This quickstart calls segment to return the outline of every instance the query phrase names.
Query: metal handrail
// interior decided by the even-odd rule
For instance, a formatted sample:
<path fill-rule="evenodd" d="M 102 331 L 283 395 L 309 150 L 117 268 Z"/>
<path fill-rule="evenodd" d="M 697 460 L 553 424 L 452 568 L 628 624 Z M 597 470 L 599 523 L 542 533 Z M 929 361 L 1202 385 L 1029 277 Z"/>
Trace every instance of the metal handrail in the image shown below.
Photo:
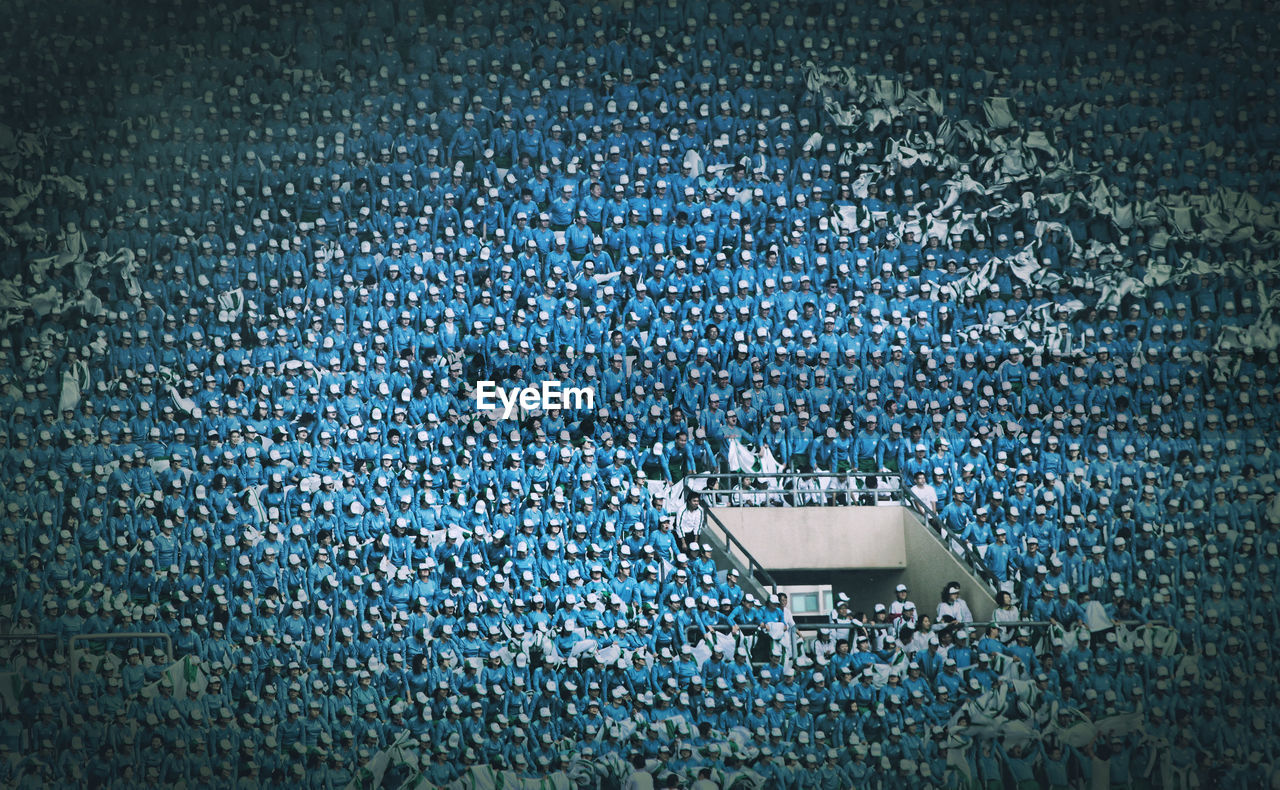
<path fill-rule="evenodd" d="M 835 631 L 885 631 L 898 627 L 893 623 L 866 623 L 859 625 L 850 623 L 814 622 L 795 622 L 788 630 L 788 643 L 791 660 L 799 656 L 799 649 L 812 643 L 814 636 L 820 631 L 829 629 Z M 967 628 L 977 628 L 986 629 L 993 626 L 1003 629 L 1013 629 L 1028 628 L 1039 632 L 1036 638 L 1042 638 L 1045 630 L 1056 624 L 1052 621 L 1034 620 L 999 621 L 998 620 L 975 621 L 963 624 Z M 710 630 L 720 633 L 729 633 L 736 627 L 739 633 L 745 636 L 750 636 L 763 629 L 763 624 L 742 624 L 735 626 L 712 626 Z M 1163 620 L 1113 620 L 1114 625 L 1132 626 L 1137 625 L 1155 625 L 1168 626 Z M 949 624 L 941 630 L 954 628 L 957 624 Z"/>
<path fill-rule="evenodd" d="M 777 593 L 777 583 L 764 567 L 728 529 L 704 501 L 700 506 L 705 516 L 704 527 L 705 532 L 705 524 L 714 524 L 719 530 L 720 536 L 712 536 L 722 543 L 722 549 L 726 555 L 733 556 L 731 549 L 735 549 L 742 557 L 738 558 L 746 565 L 748 578 L 758 586 L 768 589 L 770 593 Z"/>
<path fill-rule="evenodd" d="M 892 478 L 901 481 L 902 475 L 895 472 L 884 472 L 880 473 L 872 472 L 848 471 L 843 472 L 829 471 L 803 472 L 788 470 L 780 470 L 775 472 L 757 472 L 753 471 L 733 472 L 700 472 L 688 475 L 685 479 L 728 480 L 736 480 L 744 478 L 771 478 L 788 479 L 829 478 L 851 479 L 872 478 Z M 703 489 L 693 489 L 699 492 Z"/>
<path fill-rule="evenodd" d="M 898 626 L 894 623 L 837 623 L 825 621 L 823 622 L 795 622 L 792 627 L 799 632 L 818 632 L 825 629 L 838 630 L 890 630 Z M 985 620 L 965 623 L 950 623 L 943 625 L 940 630 L 944 630 L 962 625 L 967 628 L 981 628 L 998 627 L 1003 629 L 1024 628 L 1041 629 L 1056 625 L 1054 621 L 1038 620 L 1025 620 L 1007 621 Z M 1167 625 L 1164 621 L 1128 619 L 1112 621 L 1116 625 Z M 750 633 L 764 627 L 758 624 L 742 624 L 737 626 L 742 633 Z M 714 631 L 729 631 L 732 626 L 712 626 Z"/>
<path fill-rule="evenodd" d="M 57 634 L 37 633 L 29 634 L 0 634 L 0 642 L 58 642 L 62 639 Z"/>
<path fill-rule="evenodd" d="M 55 641 L 60 639 L 59 635 L 55 634 L 39 633 L 32 633 L 30 634 L 0 634 L 0 641 L 5 641 L 10 642 L 15 641 L 19 642 L 26 641 Z"/>
<path fill-rule="evenodd" d="M 71 637 L 68 641 L 68 653 L 74 654 L 76 641 L 115 641 L 141 639 L 164 639 L 166 656 L 168 661 L 173 662 L 173 641 L 171 635 L 163 632 L 116 632 L 112 633 L 80 634 Z"/>
<path fill-rule="evenodd" d="M 725 497 L 767 498 L 773 496 L 784 496 L 822 500 L 817 506 L 840 506 L 846 503 L 832 502 L 832 498 L 844 498 L 852 496 L 887 495 L 894 501 L 898 501 L 904 488 L 901 475 L 893 472 L 875 473 L 853 471 L 839 472 L 804 472 L 780 470 L 776 472 L 737 472 L 733 473 L 707 472 L 689 475 L 687 479 L 704 481 L 704 487 L 696 489 L 701 496 L 723 507 Z M 858 487 L 833 489 L 823 488 L 805 489 L 796 487 L 797 481 L 814 480 L 857 481 Z M 897 482 L 892 488 L 866 487 L 866 481 L 871 478 Z M 742 486 L 743 481 L 754 481 L 750 487 Z M 728 483 L 727 487 L 717 487 L 716 483 Z M 762 481 L 772 481 L 761 486 Z"/>
<path fill-rule="evenodd" d="M 1039 620 L 1024 620 L 1006 621 L 985 620 L 963 623 L 936 623 L 935 627 L 942 626 L 942 630 L 962 626 L 969 628 L 979 628 L 984 629 L 995 626 L 1004 629 L 1020 628 L 1024 627 L 1035 629 L 1045 628 L 1058 624 L 1053 621 Z M 860 625 L 849 623 L 815 622 L 796 623 L 795 626 L 798 631 L 819 631 L 825 629 L 840 629 L 889 630 L 896 627 L 896 623 L 864 623 Z M 1111 621 L 1116 625 L 1166 625 L 1163 621 L 1130 619 Z"/>

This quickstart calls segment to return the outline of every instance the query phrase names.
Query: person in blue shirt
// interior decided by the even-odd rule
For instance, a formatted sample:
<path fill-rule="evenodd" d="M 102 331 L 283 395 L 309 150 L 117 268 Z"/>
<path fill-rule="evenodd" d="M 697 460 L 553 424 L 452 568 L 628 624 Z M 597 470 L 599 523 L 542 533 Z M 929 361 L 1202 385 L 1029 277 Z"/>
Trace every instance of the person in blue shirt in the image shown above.
<path fill-rule="evenodd" d="M 828 733 L 818 686 L 793 654 L 770 657 L 762 721 L 793 667 L 816 720 L 752 733 L 727 756 L 705 724 L 745 725 L 757 693 L 750 659 L 735 651 L 720 689 L 695 634 L 759 625 L 790 629 L 784 605 L 751 603 L 762 592 L 694 547 L 655 489 L 722 467 L 734 439 L 756 454 L 764 443 L 789 470 L 899 472 L 937 492 L 949 533 L 972 546 L 1011 601 L 996 614 L 1076 624 L 1098 608 L 1114 619 L 1167 621 L 1180 647 L 1101 642 L 1053 660 L 1053 638 L 990 635 L 974 648 L 945 633 L 912 637 L 922 677 L 955 689 L 915 689 L 939 726 L 998 684 L 976 654 L 1006 651 L 1051 678 L 1026 700 L 1034 730 L 1052 702 L 1092 716 L 1137 709 L 1152 729 L 1197 714 L 1214 675 L 1245 675 L 1264 698 L 1222 694 L 1265 715 L 1264 649 L 1276 618 L 1265 576 L 1273 464 L 1256 445 L 1275 425 L 1276 362 L 1265 348 L 1237 350 L 1234 337 L 1263 318 L 1275 275 L 1241 266 L 1267 244 L 1256 226 L 1218 239 L 1199 219 L 1206 196 L 1267 207 L 1277 192 L 1268 164 L 1280 126 L 1267 104 L 1268 18 L 1237 33 L 1250 57 L 1197 70 L 1194 35 L 1144 58 L 1066 25 L 1040 32 L 1035 58 L 994 44 L 1026 24 L 1018 13 L 924 30 L 892 9 L 836 9 L 826 18 L 720 5 L 688 10 L 644 0 L 633 9 L 562 14 L 457 7 L 435 15 L 283 10 L 258 25 L 231 25 L 202 48 L 101 31 L 122 86 L 111 113 L 64 107 L 79 142 L 22 159 L 23 179 L 44 184 L 36 198 L 13 206 L 16 234 L 5 258 L 21 310 L 0 339 L 0 486 L 10 493 L 0 519 L 18 630 L 60 632 L 162 629 L 223 688 L 196 719 L 182 694 L 142 692 L 165 668 L 149 657 L 67 668 L 52 644 L 24 663 L 11 752 L 32 755 L 2 771 L 17 786 L 82 780 L 80 754 L 106 754 L 95 783 L 298 784 L 346 784 L 404 729 L 442 747 L 425 773 L 436 784 L 497 757 L 540 779 L 563 765 L 560 751 L 658 749 L 609 734 L 609 723 L 680 715 L 696 726 L 683 736 L 718 770 L 776 768 L 782 784 L 842 785 L 822 750 L 853 732 L 876 749 L 837 764 L 903 786 L 930 781 L 880 757 L 935 764 L 941 750 L 906 723 L 917 703 L 875 705 L 894 682 L 873 677 L 855 720 Z M 1015 73 L 1014 122 L 1054 142 L 1064 183 L 1102 167 L 1111 202 L 1140 216 L 1124 235 L 1096 202 L 1011 201 L 994 189 L 986 71 Z M 898 113 L 846 150 L 848 80 L 828 68 L 852 42 L 867 52 L 866 74 L 894 77 L 883 30 L 923 64 L 942 106 Z M 597 388 L 597 408 L 490 421 L 467 408 L 479 376 L 513 389 L 556 378 Z M 1060 784 L 1070 750 L 1001 750 L 981 736 L 954 756 L 990 780 Z M 1228 768 L 1172 739 L 1171 756 L 1203 783 L 1264 781 L 1247 758 Z M 146 65 L 172 56 L 241 88 L 209 93 L 198 76 L 153 81 Z M 653 686 L 649 655 L 660 631 L 688 687 Z M 62 266 L 25 271 L 59 251 L 99 263 L 84 283 Z M 217 53 L 255 47 L 251 33 L 301 67 L 266 56 L 228 66 Z M 1203 650 L 1204 673 L 1159 689 L 1187 649 Z M 1133 74 L 1134 95 L 1098 96 L 1100 73 Z M 648 682 L 633 696 L 616 689 L 636 649 Z M 858 641 L 838 662 L 859 668 L 885 658 Z M 52 7 L 29 10 L 33 50 L 54 20 Z M 553 725 L 545 728 L 533 702 L 556 679 Z M 37 107 L 42 79 L 18 79 L 14 102 Z M 1149 746 L 1124 742 L 1130 778 L 1140 779 Z M 1235 741 L 1267 744 L 1237 717 L 1222 716 Z M 586 700 L 593 679 L 609 703 L 603 728 Z M 1129 288 L 1163 265 L 1176 270 L 1164 285 Z M 120 124 L 135 115 L 162 120 L 154 134 Z M 1197 259 L 1223 270 L 1212 278 L 1180 272 Z M 398 673 L 421 654 L 420 677 L 406 688 Z M 947 655 L 977 667 L 947 681 Z M 26 703 L 46 687 L 53 720 Z M 1066 119 L 1042 112 L 1048 104 L 1087 108 Z M 1219 376 L 1210 350 L 1240 368 Z M 892 148 L 897 171 L 874 174 Z M 398 22 L 413 40 L 386 40 Z M 797 54 L 813 73 L 789 74 Z M 549 648 L 546 667 L 527 644 Z"/>

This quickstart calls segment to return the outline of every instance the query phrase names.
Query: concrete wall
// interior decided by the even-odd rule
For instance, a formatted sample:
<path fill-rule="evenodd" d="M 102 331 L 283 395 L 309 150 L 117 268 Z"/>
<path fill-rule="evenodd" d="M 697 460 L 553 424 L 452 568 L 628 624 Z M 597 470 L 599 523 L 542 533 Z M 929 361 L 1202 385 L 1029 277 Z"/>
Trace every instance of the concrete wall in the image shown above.
<path fill-rule="evenodd" d="M 976 620 L 989 620 L 995 608 L 994 598 L 984 585 L 972 575 L 967 566 L 945 547 L 937 534 L 924 524 L 916 513 L 906 508 L 901 508 L 907 553 L 911 560 L 901 580 L 912 590 L 911 598 L 922 611 L 935 612 L 943 585 L 950 581 L 958 581 L 962 588 L 962 596 L 970 606 Z"/>
<path fill-rule="evenodd" d="M 907 566 L 907 549 L 903 534 L 902 507 L 825 507 L 757 508 L 715 508 L 715 514 L 752 555 L 771 571 L 801 570 L 902 569 Z"/>
<path fill-rule="evenodd" d="M 830 584 L 835 592 L 848 594 L 855 610 L 871 611 L 875 603 L 893 600 L 897 584 L 906 584 L 910 589 L 910 598 L 922 611 L 934 613 L 943 584 L 957 580 L 976 620 L 989 619 L 996 603 L 985 587 L 912 510 L 901 507 L 802 507 L 798 508 L 718 508 L 714 512 L 728 530 L 781 585 Z"/>

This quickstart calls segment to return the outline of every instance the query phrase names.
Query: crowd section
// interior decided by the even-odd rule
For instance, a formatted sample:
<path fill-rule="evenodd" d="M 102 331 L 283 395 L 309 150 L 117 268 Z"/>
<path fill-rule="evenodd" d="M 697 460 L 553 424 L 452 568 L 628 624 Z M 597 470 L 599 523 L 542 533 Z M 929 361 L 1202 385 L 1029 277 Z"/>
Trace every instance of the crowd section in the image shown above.
<path fill-rule="evenodd" d="M 721 2 L 409 3 L 222 5 L 17 3 L 3 43 L 0 390 L 0 616 L 9 635 L 56 634 L 58 641 L 3 642 L 0 783 L 13 787 L 432 787 L 483 774 L 604 788 L 1085 787 L 1275 787 L 1280 773 L 1277 618 L 1280 374 L 1271 322 L 1277 278 L 1277 17 L 1262 4 L 1108 3 L 1070 5 Z M 728 472 L 731 447 L 800 472 L 896 476 L 985 567 L 1001 590 L 997 621 L 1052 621 L 1052 628 L 975 624 L 958 590 L 907 591 L 865 613 L 839 605 L 828 630 L 798 644 L 786 602 L 716 566 L 696 502 L 663 493 L 695 473 Z M 472 389 L 483 380 L 508 390 L 555 381 L 595 391 L 594 408 L 499 416 L 477 413 Z M 175 664 L 159 638 L 68 645 L 74 635 L 167 633 Z M 1026 142 L 1020 173 L 1007 167 L 1010 140 Z M 875 86 L 873 103 L 859 105 L 855 83 Z"/>

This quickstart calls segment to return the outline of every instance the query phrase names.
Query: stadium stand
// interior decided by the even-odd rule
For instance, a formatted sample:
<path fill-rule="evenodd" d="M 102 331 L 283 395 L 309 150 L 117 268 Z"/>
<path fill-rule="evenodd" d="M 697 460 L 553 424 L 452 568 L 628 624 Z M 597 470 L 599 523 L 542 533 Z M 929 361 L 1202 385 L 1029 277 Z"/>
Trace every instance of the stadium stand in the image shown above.
<path fill-rule="evenodd" d="M 619 3 L 43 3 L 18 1 L 2 39 L 0 255 L 0 619 L 0 783 L 13 787 L 482 787 L 717 788 L 1276 787 L 1278 779 L 1277 610 L 1277 340 L 1277 16 L 1262 3 L 880 4 L 625 0 Z M 821 631 L 807 630 L 769 590 L 751 592 L 698 541 L 702 512 L 686 498 L 697 473 L 762 474 L 809 473 L 855 502 L 854 475 L 901 476 L 908 491 L 875 494 L 932 512 L 1003 593 L 994 623 L 973 623 L 960 589 L 906 591 L 868 613 L 839 606 Z M 556 381 L 594 391 L 593 407 L 494 416 L 475 407 L 478 381 L 512 389 Z"/>

